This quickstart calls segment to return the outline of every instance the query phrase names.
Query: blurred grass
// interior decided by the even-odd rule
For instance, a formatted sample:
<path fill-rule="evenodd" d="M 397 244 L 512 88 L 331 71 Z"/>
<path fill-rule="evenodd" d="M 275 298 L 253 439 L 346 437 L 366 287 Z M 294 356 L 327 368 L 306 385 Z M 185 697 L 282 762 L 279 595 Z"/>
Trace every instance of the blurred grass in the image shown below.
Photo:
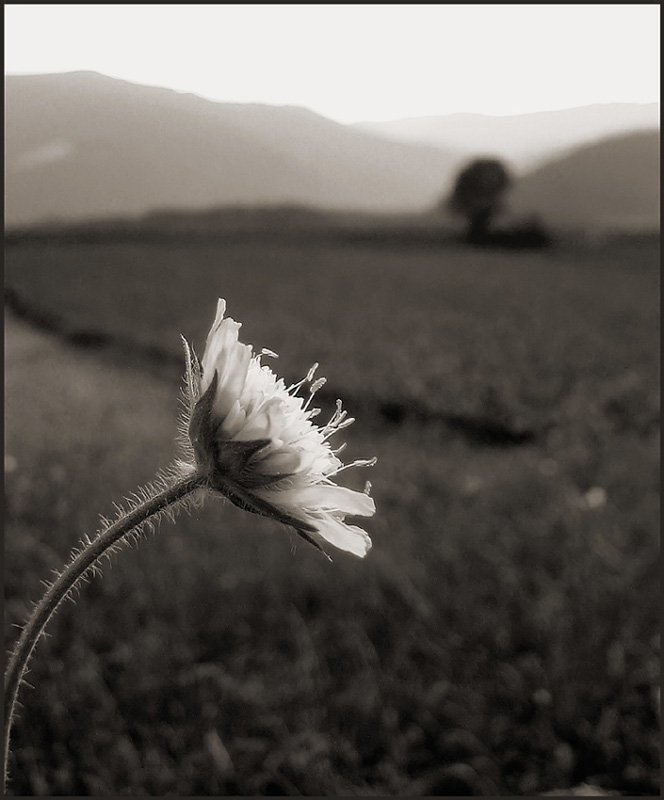
<path fill-rule="evenodd" d="M 15 732 L 11 791 L 16 794 L 530 794 L 589 780 L 626 794 L 659 792 L 659 625 L 658 602 L 659 514 L 658 249 L 643 245 L 513 254 L 452 249 L 245 245 L 15 246 L 6 252 L 6 283 L 22 296 L 70 324 L 178 352 L 182 332 L 201 350 L 218 295 L 227 298 L 230 314 L 243 322 L 243 339 L 282 353 L 275 366 L 290 379 L 300 378 L 314 360 L 353 413 L 353 400 L 372 397 L 444 411 L 495 413 L 511 421 L 552 426 L 536 443 L 512 449 L 480 448 L 440 423 L 391 425 L 364 409 L 348 435 L 348 458 L 378 455 L 377 467 L 347 477 L 358 488 L 370 476 L 379 512 L 368 524 L 375 548 L 364 562 L 338 553 L 330 565 L 283 528 L 214 501 L 126 553 L 82 591 L 77 604 L 62 607 L 35 655 Z M 81 533 L 94 531 L 100 514 L 172 460 L 178 388 L 169 375 L 149 374 L 99 353 L 75 349 L 8 317 L 6 327 L 6 622 L 21 622 L 52 569 L 60 566 Z M 7 649 L 17 634 L 6 625 Z"/>
<path fill-rule="evenodd" d="M 538 420 L 556 414 L 568 415 L 576 390 L 593 395 L 611 379 L 624 379 L 628 370 L 644 381 L 660 363 L 652 343 L 658 324 L 659 305 L 655 271 L 658 244 L 607 247 L 596 251 L 489 252 L 448 247 L 411 248 L 245 243 L 178 245 L 109 244 L 101 246 L 27 244 L 7 250 L 6 280 L 20 295 L 83 327 L 124 336 L 146 345 L 157 345 L 180 354 L 180 333 L 202 344 L 217 295 L 229 300 L 229 314 L 243 322 L 246 341 L 280 352 L 285 363 L 279 367 L 292 379 L 299 379 L 314 361 L 320 361 L 337 391 L 420 403 L 433 411 L 482 412 L 489 386 L 496 400 L 511 417 Z M 654 391 L 650 384 L 636 388 L 645 393 Z"/>

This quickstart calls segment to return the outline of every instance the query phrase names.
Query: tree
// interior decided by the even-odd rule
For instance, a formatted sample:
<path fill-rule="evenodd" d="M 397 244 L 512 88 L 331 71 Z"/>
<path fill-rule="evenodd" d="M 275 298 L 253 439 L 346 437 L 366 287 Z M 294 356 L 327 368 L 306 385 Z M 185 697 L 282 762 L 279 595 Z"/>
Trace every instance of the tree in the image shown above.
<path fill-rule="evenodd" d="M 459 173 L 454 189 L 447 202 L 450 210 L 468 219 L 467 239 L 471 242 L 485 241 L 491 220 L 500 208 L 502 196 L 512 181 L 507 169 L 498 159 L 475 159 Z"/>

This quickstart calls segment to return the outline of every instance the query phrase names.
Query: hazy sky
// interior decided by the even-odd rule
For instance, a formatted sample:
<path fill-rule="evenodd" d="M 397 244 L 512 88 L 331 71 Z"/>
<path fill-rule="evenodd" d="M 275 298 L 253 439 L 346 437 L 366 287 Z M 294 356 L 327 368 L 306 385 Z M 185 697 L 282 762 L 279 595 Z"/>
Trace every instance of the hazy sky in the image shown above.
<path fill-rule="evenodd" d="M 658 4 L 442 5 L 17 5 L 5 5 L 5 71 L 10 74 L 92 70 L 134 82 L 167 87 L 221 101 L 300 105 L 343 123 L 462 112 L 513 114 L 606 102 L 658 102 L 660 87 L 660 9 Z"/>

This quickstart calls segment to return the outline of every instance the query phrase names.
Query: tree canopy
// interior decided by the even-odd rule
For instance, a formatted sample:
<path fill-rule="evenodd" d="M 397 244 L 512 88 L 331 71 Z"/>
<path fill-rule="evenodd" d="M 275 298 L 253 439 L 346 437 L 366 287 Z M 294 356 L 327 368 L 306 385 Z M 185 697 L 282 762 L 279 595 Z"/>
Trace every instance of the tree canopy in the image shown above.
<path fill-rule="evenodd" d="M 491 220 L 499 209 L 504 192 L 512 184 L 512 179 L 503 163 L 496 159 L 483 158 L 474 160 L 459 173 L 453 190 L 447 202 L 451 211 L 467 218 L 468 222 L 468 240 L 473 241 L 481 240 L 487 233 Z"/>

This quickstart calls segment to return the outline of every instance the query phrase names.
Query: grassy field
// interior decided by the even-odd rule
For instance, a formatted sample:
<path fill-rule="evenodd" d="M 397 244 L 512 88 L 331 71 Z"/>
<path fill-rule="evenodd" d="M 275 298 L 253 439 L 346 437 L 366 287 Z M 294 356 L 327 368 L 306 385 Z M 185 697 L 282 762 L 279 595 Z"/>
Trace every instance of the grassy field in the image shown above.
<path fill-rule="evenodd" d="M 624 794 L 659 794 L 659 241 L 620 241 L 592 247 L 568 246 L 541 252 L 490 252 L 454 246 L 244 242 L 92 245 L 25 242 L 6 248 L 5 282 L 25 313 L 51 330 L 39 330 L 9 313 L 6 325 L 6 649 L 53 568 L 60 567 L 81 534 L 97 529 L 98 516 L 173 459 L 178 405 L 180 333 L 202 351 L 218 295 L 227 298 L 229 315 L 243 322 L 243 340 L 281 353 L 274 366 L 288 380 L 298 380 L 316 360 L 330 387 L 321 397 L 325 415 L 338 395 L 358 421 L 347 433 L 347 458 L 378 456 L 376 468 L 348 473 L 347 484 L 359 489 L 369 476 L 379 512 L 366 524 L 375 546 L 365 561 L 337 553 L 332 564 L 281 526 L 213 500 L 114 558 L 113 566 L 61 608 L 35 653 L 14 735 L 11 792 L 24 795 L 531 794 L 587 781 Z M 497 426 L 508 435 L 499 440 L 487 434 Z"/>

